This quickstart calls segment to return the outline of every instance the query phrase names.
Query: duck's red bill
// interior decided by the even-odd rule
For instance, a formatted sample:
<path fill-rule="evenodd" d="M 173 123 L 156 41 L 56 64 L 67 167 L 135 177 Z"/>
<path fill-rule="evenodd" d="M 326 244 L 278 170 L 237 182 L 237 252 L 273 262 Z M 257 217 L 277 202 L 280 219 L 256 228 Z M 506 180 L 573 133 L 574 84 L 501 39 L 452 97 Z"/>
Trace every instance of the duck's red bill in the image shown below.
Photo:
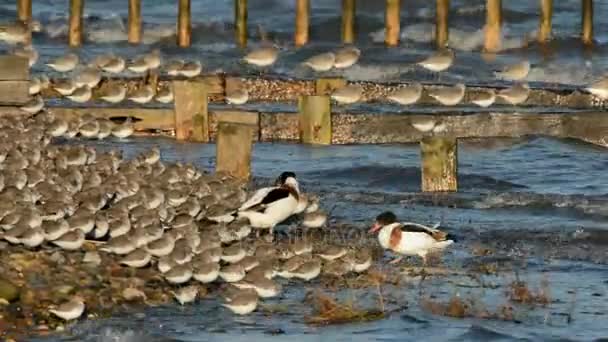
<path fill-rule="evenodd" d="M 382 224 L 381 226 L 380 224 L 376 222 L 369 230 L 368 233 L 374 233 L 381 229 L 382 228 Z"/>

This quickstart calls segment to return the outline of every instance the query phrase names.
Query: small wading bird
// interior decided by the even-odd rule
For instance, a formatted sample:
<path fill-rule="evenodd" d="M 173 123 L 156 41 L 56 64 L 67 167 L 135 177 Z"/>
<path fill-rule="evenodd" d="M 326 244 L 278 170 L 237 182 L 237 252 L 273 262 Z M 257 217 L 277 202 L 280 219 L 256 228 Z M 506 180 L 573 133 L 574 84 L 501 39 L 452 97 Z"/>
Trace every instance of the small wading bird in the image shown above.
<path fill-rule="evenodd" d="M 447 233 L 437 229 L 438 224 L 432 227 L 428 227 L 424 225 L 415 223 L 407 222 L 399 223 L 394 213 L 388 211 L 382 213 L 376 217 L 375 223 L 368 233 L 378 233 L 378 239 L 381 246 L 385 249 L 389 249 L 397 253 L 402 255 L 389 263 L 394 264 L 402 260 L 404 255 L 419 255 L 423 260 L 425 266 L 427 262 L 426 256 L 429 252 L 442 250 L 454 243 L 454 242 Z"/>

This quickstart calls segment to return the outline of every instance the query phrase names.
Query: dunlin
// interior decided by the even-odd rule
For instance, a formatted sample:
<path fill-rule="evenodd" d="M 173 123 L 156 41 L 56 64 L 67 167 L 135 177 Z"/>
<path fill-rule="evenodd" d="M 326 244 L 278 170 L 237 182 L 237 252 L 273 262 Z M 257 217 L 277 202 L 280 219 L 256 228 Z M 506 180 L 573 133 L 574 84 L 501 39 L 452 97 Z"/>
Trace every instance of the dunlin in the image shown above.
<path fill-rule="evenodd" d="M 79 71 L 80 72 L 73 77 L 74 81 L 77 87 L 81 87 L 85 85 L 89 86 L 90 88 L 94 88 L 100 83 L 101 79 L 101 73 L 98 69 L 91 67 L 86 67 Z"/>
<path fill-rule="evenodd" d="M 20 243 L 30 248 L 34 248 L 40 246 L 45 240 L 44 231 L 39 227 L 35 228 L 32 228 L 28 230 L 19 237 Z"/>
<path fill-rule="evenodd" d="M 121 124 L 115 126 L 112 131 L 112 135 L 118 138 L 123 139 L 128 137 L 132 135 L 134 131 L 134 128 L 130 117 Z"/>
<path fill-rule="evenodd" d="M 176 291 L 172 291 L 172 293 L 175 299 L 182 305 L 193 302 L 195 301 L 197 297 L 199 292 L 199 288 L 195 285 L 191 285 L 191 286 L 182 287 L 180 288 Z"/>
<path fill-rule="evenodd" d="M 126 255 L 132 252 L 137 248 L 134 242 L 128 234 L 126 234 L 113 238 L 109 239 L 104 245 L 99 248 L 102 251 L 109 253 L 120 255 Z"/>
<path fill-rule="evenodd" d="M 335 90 L 331 95 L 332 99 L 341 104 L 352 104 L 357 102 L 361 99 L 363 94 L 363 90 L 361 86 L 355 84 L 351 84 Z"/>
<path fill-rule="evenodd" d="M 222 253 L 221 260 L 222 260 L 228 263 L 236 263 L 242 260 L 246 255 L 246 253 L 239 243 L 237 243 L 222 249 Z"/>
<path fill-rule="evenodd" d="M 82 137 L 89 138 L 96 138 L 99 132 L 99 124 L 97 120 L 93 120 L 82 125 L 79 129 L 79 133 Z"/>
<path fill-rule="evenodd" d="M 155 94 L 154 89 L 149 85 L 145 85 L 137 89 L 129 96 L 129 100 L 140 104 L 144 104 L 150 102 L 154 96 Z"/>
<path fill-rule="evenodd" d="M 74 230 L 66 233 L 62 235 L 58 238 L 52 241 L 52 243 L 65 250 L 75 250 L 80 249 L 83 244 L 85 240 L 85 234 L 80 230 Z"/>
<path fill-rule="evenodd" d="M 171 87 L 166 87 L 159 90 L 156 95 L 155 98 L 156 101 L 165 104 L 173 102 L 174 98 L 173 92 Z"/>
<path fill-rule="evenodd" d="M 66 96 L 66 99 L 67 98 L 74 102 L 80 103 L 84 103 L 89 101 L 92 97 L 92 92 L 91 88 L 87 85 L 83 85 L 83 86 L 76 88 L 72 93 L 72 94 Z"/>
<path fill-rule="evenodd" d="M 200 62 L 198 61 L 192 61 L 194 62 L 189 62 L 185 63 L 179 71 L 179 75 L 180 74 L 188 78 L 196 77 L 200 74 L 202 70 L 202 66 Z"/>
<path fill-rule="evenodd" d="M 5 24 L 0 26 L 0 40 L 10 44 L 25 43 L 28 41 L 32 27 L 32 26 L 19 21 L 11 24 Z"/>
<path fill-rule="evenodd" d="M 73 70 L 77 66 L 79 62 L 79 56 L 73 53 L 69 53 L 65 55 L 60 57 L 59 57 L 52 61 L 46 64 L 48 66 L 56 71 L 61 72 L 67 72 Z"/>
<path fill-rule="evenodd" d="M 70 95 L 75 91 L 77 87 L 75 81 L 70 78 L 67 79 L 54 82 L 53 83 L 52 88 L 59 93 L 64 96 Z"/>
<path fill-rule="evenodd" d="M 169 235 L 165 234 L 162 238 L 151 242 L 146 247 L 149 253 L 155 256 L 159 257 L 163 256 L 168 255 L 173 251 L 175 244 L 175 240 Z"/>
<path fill-rule="evenodd" d="M 323 259 L 328 260 L 333 260 L 338 259 L 347 254 L 347 250 L 345 247 L 333 245 L 328 245 L 316 252 L 317 255 Z"/>
<path fill-rule="evenodd" d="M 83 313 L 85 309 L 85 304 L 81 297 L 76 297 L 56 307 L 49 309 L 49 312 L 62 319 L 68 321 L 76 319 L 80 317 Z"/>
<path fill-rule="evenodd" d="M 167 75 L 172 76 L 178 76 L 183 67 L 184 67 L 185 61 L 181 60 L 172 60 L 165 64 L 163 68 Z"/>
<path fill-rule="evenodd" d="M 313 70 L 319 72 L 329 71 L 334 65 L 335 59 L 335 54 L 332 52 L 325 52 L 327 53 L 322 53 L 311 57 L 306 60 L 303 64 L 309 67 Z"/>
<path fill-rule="evenodd" d="M 443 105 L 448 106 L 453 106 L 461 102 L 464 97 L 466 88 L 464 84 L 460 83 L 450 87 L 444 87 L 430 90 L 429 95 Z"/>
<path fill-rule="evenodd" d="M 152 256 L 143 249 L 136 249 L 128 254 L 122 259 L 121 259 L 120 263 L 129 267 L 137 268 L 141 268 L 146 266 L 150 263 Z"/>
<path fill-rule="evenodd" d="M 194 263 L 194 267 L 193 278 L 198 281 L 204 284 L 214 282 L 218 278 L 220 270 L 220 265 L 216 262 L 208 262 L 206 263 Z"/>
<path fill-rule="evenodd" d="M 40 78 L 36 77 L 32 77 L 29 82 L 28 89 L 28 90 L 29 95 L 35 95 L 41 92 L 41 83 Z"/>
<path fill-rule="evenodd" d="M 68 232 L 70 228 L 66 220 L 61 219 L 54 221 L 45 221 L 42 226 L 44 230 L 46 240 L 51 241 L 56 240 L 64 234 Z"/>
<path fill-rule="evenodd" d="M 183 284 L 187 282 L 192 278 L 193 274 L 192 268 L 190 264 L 183 264 L 181 265 L 177 265 L 170 269 L 170 270 L 163 274 L 164 278 L 171 284 Z"/>
<path fill-rule="evenodd" d="M 117 74 L 123 72 L 126 66 L 126 62 L 125 61 L 122 57 L 114 56 L 105 63 L 99 66 L 102 71 L 112 74 Z"/>
<path fill-rule="evenodd" d="M 585 88 L 584 89 L 593 95 L 601 99 L 606 100 L 608 99 L 608 77 L 606 77 L 602 79 L 595 82 L 591 84 Z"/>
<path fill-rule="evenodd" d="M 506 80 L 515 81 L 521 81 L 527 77 L 531 68 L 531 64 L 528 60 L 524 60 L 514 64 L 506 66 L 500 71 L 493 72 L 497 78 Z"/>
<path fill-rule="evenodd" d="M 35 114 L 41 111 L 44 107 L 44 103 L 43 98 L 39 95 L 35 95 L 32 99 L 22 106 L 19 109 L 23 111 L 30 114 Z"/>
<path fill-rule="evenodd" d="M 530 87 L 526 84 L 515 84 L 509 88 L 500 90 L 497 95 L 497 96 L 501 98 L 508 103 L 514 105 L 519 105 L 527 100 L 530 92 Z"/>
<path fill-rule="evenodd" d="M 409 105 L 414 104 L 420 100 L 423 91 L 423 87 L 419 82 L 415 82 L 405 87 L 396 90 L 387 96 L 388 99 L 402 105 Z"/>
<path fill-rule="evenodd" d="M 240 291 L 237 294 L 226 299 L 228 302 L 221 305 L 229 309 L 233 312 L 240 315 L 245 315 L 250 313 L 254 311 L 257 307 L 258 301 L 258 297 L 257 293 L 249 291 Z"/>
<path fill-rule="evenodd" d="M 119 83 L 116 83 L 108 86 L 104 95 L 99 97 L 102 100 L 111 103 L 118 103 L 124 100 L 128 91 L 124 85 Z"/>
<path fill-rule="evenodd" d="M 232 283 L 232 285 L 240 289 L 254 289 L 257 294 L 260 298 L 271 298 L 275 297 L 279 295 L 281 291 L 281 285 L 272 280 L 262 276 L 255 277 L 247 277 L 240 282 Z"/>
<path fill-rule="evenodd" d="M 321 269 L 321 263 L 318 259 L 314 259 L 303 264 L 295 270 L 291 272 L 292 276 L 295 278 L 301 279 L 305 281 L 309 281 L 319 276 Z"/>
<path fill-rule="evenodd" d="M 225 282 L 236 282 L 242 280 L 246 274 L 244 269 L 242 265 L 236 264 L 231 265 L 222 267 L 220 270 L 219 275 Z"/>
<path fill-rule="evenodd" d="M 454 52 L 450 49 L 442 49 L 434 54 L 419 62 L 417 64 L 428 70 L 435 72 L 439 72 L 447 70 L 453 63 L 455 57 Z"/>
<path fill-rule="evenodd" d="M 242 59 L 249 64 L 254 65 L 260 67 L 266 67 L 271 65 L 275 63 L 278 57 L 279 50 L 275 46 L 261 47 L 250 52 Z"/>
<path fill-rule="evenodd" d="M 248 101 L 249 97 L 249 93 L 248 93 L 247 89 L 240 87 L 242 88 L 233 89 L 229 91 L 226 91 L 226 95 L 225 98 L 227 103 L 229 104 L 240 105 L 244 104 Z"/>
<path fill-rule="evenodd" d="M 324 212 L 320 210 L 317 211 L 308 213 L 305 213 L 302 221 L 302 225 L 307 228 L 318 228 L 322 227 L 326 224 L 327 220 L 327 214 Z"/>
<path fill-rule="evenodd" d="M 358 59 L 360 58 L 361 52 L 357 47 L 352 46 L 348 46 L 340 49 L 335 52 L 335 56 L 334 67 L 340 69 L 348 68 L 357 63 Z"/>
<path fill-rule="evenodd" d="M 490 106 L 495 102 L 496 97 L 496 93 L 493 89 L 489 89 L 487 90 L 482 92 L 473 100 L 471 100 L 471 102 L 481 107 L 482 107 L 486 108 Z"/>
<path fill-rule="evenodd" d="M 38 51 L 30 44 L 23 44 L 25 45 L 18 46 L 12 49 L 12 54 L 20 57 L 27 58 L 29 66 L 31 67 L 38 61 L 39 55 Z"/>

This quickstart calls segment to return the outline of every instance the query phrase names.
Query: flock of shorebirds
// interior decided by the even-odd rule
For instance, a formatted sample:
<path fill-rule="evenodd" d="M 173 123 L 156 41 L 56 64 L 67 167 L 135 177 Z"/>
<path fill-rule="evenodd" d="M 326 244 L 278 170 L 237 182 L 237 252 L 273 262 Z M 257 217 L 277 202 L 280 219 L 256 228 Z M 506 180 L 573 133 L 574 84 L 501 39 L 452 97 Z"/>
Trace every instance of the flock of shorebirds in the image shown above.
<path fill-rule="evenodd" d="M 106 54 L 97 56 L 87 63 L 82 65 L 78 55 L 69 53 L 46 63 L 47 67 L 61 73 L 75 71 L 71 77 L 53 81 L 44 75 L 31 78 L 29 92 L 34 98 L 21 108 L 28 113 L 36 113 L 44 107 L 44 100 L 38 95 L 42 89 L 51 88 L 69 100 L 79 103 L 87 102 L 92 99 L 92 90 L 100 84 L 104 75 L 120 74 L 126 70 L 136 74 L 144 74 L 152 70 L 160 70 L 169 76 L 195 77 L 201 74 L 203 67 L 200 61 L 171 60 L 164 63 L 160 50 L 156 49 L 148 53 L 128 61 L 116 54 Z M 513 82 L 512 86 L 500 90 L 488 89 L 470 102 L 481 107 L 488 107 L 494 104 L 497 98 L 501 98 L 506 104 L 519 105 L 528 99 L 530 88 L 524 81 L 531 69 L 529 60 L 523 60 L 495 72 L 497 78 Z M 412 82 L 387 95 L 386 99 L 391 102 L 406 106 L 417 103 L 425 91 L 441 105 L 450 106 L 461 104 L 466 94 L 466 85 L 462 83 L 447 87 L 425 89 L 423 85 L 417 82 Z M 171 87 L 156 89 L 150 85 L 145 84 L 130 92 L 124 84 L 116 82 L 107 87 L 100 97 L 102 101 L 114 104 L 127 100 L 140 104 L 156 101 L 165 104 L 174 101 Z M 317 72 L 349 68 L 357 63 L 362 52 L 354 46 L 346 46 L 335 51 L 321 53 L 305 60 L 302 64 Z M 454 64 L 455 54 L 453 50 L 445 48 L 416 63 L 420 67 L 433 73 L 440 73 L 448 69 Z M 243 62 L 258 68 L 268 68 L 277 61 L 280 51 L 277 46 L 262 46 L 246 54 L 243 58 Z M 350 84 L 332 91 L 331 98 L 339 104 L 355 104 L 363 99 L 363 90 L 360 85 Z M 227 89 L 226 100 L 228 104 L 241 105 L 249 100 L 248 90 L 242 86 L 234 89 Z M 12 50 L 13 54 L 28 58 L 31 66 L 36 63 L 39 56 L 37 50 L 30 45 L 19 45 Z M 585 90 L 602 99 L 608 99 L 608 77 L 588 86 Z"/>

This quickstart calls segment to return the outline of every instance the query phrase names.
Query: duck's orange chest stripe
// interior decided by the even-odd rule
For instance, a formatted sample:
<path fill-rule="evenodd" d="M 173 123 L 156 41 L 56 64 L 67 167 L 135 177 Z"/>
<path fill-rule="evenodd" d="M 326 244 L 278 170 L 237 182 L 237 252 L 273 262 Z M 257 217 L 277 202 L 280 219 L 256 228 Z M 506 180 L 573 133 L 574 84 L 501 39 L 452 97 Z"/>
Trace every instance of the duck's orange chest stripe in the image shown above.
<path fill-rule="evenodd" d="M 391 249 L 395 250 L 400 243 L 402 236 L 402 230 L 397 227 L 392 230 L 389 242 L 389 245 Z"/>

